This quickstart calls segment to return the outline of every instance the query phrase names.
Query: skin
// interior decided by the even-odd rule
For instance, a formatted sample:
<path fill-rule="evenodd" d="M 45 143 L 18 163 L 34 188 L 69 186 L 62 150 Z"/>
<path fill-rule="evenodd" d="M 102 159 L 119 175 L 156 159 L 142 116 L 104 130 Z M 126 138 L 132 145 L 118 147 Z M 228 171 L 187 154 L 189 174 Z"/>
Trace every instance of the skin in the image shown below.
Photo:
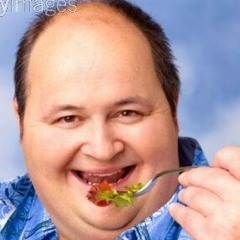
<path fill-rule="evenodd" d="M 240 170 L 240 147 L 225 147 L 218 152 L 213 162 L 213 168 L 209 168 L 205 167 L 191 170 L 180 175 L 179 182 L 186 187 L 179 195 L 180 200 L 188 206 L 186 207 L 179 204 L 175 204 L 170 207 L 170 212 L 175 219 L 184 227 L 194 239 L 199 240 L 205 239 L 206 240 L 219 239 L 236 240 L 240 239 Z"/>
<path fill-rule="evenodd" d="M 88 201 L 85 196 L 90 187 L 72 173 L 76 170 L 97 173 L 105 173 L 112 172 L 127 166 L 135 166 L 134 172 L 115 186 L 120 190 L 125 186 L 145 182 L 157 172 L 163 170 L 178 167 L 178 152 L 177 148 L 178 128 L 175 121 L 172 117 L 169 105 L 156 75 L 150 48 L 146 39 L 136 27 L 121 16 L 106 8 L 95 6 L 80 11 L 76 13 L 57 17 L 39 38 L 32 50 L 28 72 L 28 86 L 26 108 L 23 124 L 23 135 L 21 143 L 27 167 L 35 188 L 42 202 L 51 216 L 57 228 L 60 239 L 115 239 L 121 232 L 138 223 L 165 204 L 176 190 L 177 184 L 177 175 L 173 175 L 162 178 L 150 193 L 138 199 L 133 206 L 119 209 L 112 205 L 101 208 Z M 15 108 L 17 112 L 17 102 Z"/>

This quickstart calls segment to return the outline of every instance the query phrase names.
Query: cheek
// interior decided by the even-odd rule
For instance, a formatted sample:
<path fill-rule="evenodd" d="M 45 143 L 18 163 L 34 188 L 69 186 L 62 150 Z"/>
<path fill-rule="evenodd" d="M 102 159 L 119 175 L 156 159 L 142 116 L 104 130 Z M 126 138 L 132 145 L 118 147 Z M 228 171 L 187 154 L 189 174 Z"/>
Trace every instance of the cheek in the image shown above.
<path fill-rule="evenodd" d="M 59 132 L 48 129 L 42 129 L 34 129 L 27 131 L 25 131 L 22 140 L 22 146 L 27 166 L 29 169 L 29 171 L 41 171 L 42 173 L 49 174 L 49 173 L 54 174 L 65 171 L 67 165 L 71 160 L 73 155 L 76 150 L 73 146 L 77 146 L 70 138 Z"/>
<path fill-rule="evenodd" d="M 173 123 L 171 119 L 162 120 L 160 121 L 157 119 L 152 119 L 150 120 L 138 125 L 136 128 L 129 129 L 127 132 L 128 140 L 128 144 L 131 145 L 141 158 L 146 159 L 152 164 L 152 163 L 156 158 L 159 159 L 159 157 L 168 159 L 177 153 L 177 143 L 178 133 L 177 126 Z"/>

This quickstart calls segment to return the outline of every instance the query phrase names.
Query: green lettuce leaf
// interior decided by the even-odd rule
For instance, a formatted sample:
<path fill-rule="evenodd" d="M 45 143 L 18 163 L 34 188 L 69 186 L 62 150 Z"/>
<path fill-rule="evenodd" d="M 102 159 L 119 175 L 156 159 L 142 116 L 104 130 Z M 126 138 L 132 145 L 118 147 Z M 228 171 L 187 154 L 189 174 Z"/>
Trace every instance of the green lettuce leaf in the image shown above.
<path fill-rule="evenodd" d="M 117 207 L 125 207 L 134 204 L 135 198 L 134 196 L 133 198 L 134 193 L 141 189 L 144 185 L 145 184 L 140 183 L 139 184 L 125 187 L 125 191 L 123 192 L 118 191 L 115 189 L 114 189 L 107 191 L 101 191 L 97 194 L 96 199 L 99 200 L 104 200 L 108 202 L 108 203 L 112 202 Z"/>

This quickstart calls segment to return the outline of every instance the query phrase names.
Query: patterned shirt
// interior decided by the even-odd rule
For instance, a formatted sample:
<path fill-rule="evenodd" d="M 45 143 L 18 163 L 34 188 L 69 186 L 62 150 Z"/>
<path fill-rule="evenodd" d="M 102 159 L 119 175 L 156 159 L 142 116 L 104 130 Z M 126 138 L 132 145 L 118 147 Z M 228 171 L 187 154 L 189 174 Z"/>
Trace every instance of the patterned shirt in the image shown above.
<path fill-rule="evenodd" d="M 37 195 L 28 174 L 8 181 L 0 181 L 0 240 L 58 240 L 58 233 L 49 215 Z M 119 240 L 188 240 L 192 239 L 176 221 L 169 215 L 168 206 L 174 202 L 178 202 L 178 193 L 183 187 L 180 185 L 169 201 L 158 210 L 141 222 L 132 228 L 125 231 L 116 239 Z M 200 146 L 194 139 L 181 137 L 179 140 L 179 157 L 181 166 L 195 165 L 196 166 L 208 165 L 207 161 Z"/>

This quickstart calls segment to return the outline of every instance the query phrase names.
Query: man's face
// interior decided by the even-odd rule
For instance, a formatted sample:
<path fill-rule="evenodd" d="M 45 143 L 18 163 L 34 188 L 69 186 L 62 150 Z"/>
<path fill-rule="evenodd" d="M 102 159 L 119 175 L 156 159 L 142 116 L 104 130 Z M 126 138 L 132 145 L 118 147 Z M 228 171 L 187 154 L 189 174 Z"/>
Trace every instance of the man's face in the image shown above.
<path fill-rule="evenodd" d="M 144 196 L 137 199 L 133 206 L 125 208 L 117 208 L 112 205 L 105 207 L 99 207 L 87 200 L 86 195 L 91 186 L 91 182 L 100 181 L 105 177 L 113 184 L 114 188 L 121 190 L 127 185 L 131 185 L 146 181 L 159 171 L 176 167 L 178 163 L 177 150 L 177 128 L 172 118 L 170 108 L 156 75 L 149 45 L 145 38 L 132 24 L 121 19 L 113 13 L 108 13 L 105 18 L 109 18 L 114 14 L 114 21 L 83 20 L 86 13 L 82 13 L 79 18 L 59 17 L 39 38 L 31 54 L 28 76 L 28 93 L 25 116 L 23 124 L 24 132 L 22 140 L 22 146 L 28 170 L 36 190 L 42 202 L 50 214 L 61 235 L 66 236 L 70 239 L 79 236 L 92 236 L 92 239 L 110 239 L 114 237 L 125 229 L 139 222 L 165 203 L 171 196 L 177 185 L 176 176 L 167 176 L 161 179 L 153 190 Z"/>

